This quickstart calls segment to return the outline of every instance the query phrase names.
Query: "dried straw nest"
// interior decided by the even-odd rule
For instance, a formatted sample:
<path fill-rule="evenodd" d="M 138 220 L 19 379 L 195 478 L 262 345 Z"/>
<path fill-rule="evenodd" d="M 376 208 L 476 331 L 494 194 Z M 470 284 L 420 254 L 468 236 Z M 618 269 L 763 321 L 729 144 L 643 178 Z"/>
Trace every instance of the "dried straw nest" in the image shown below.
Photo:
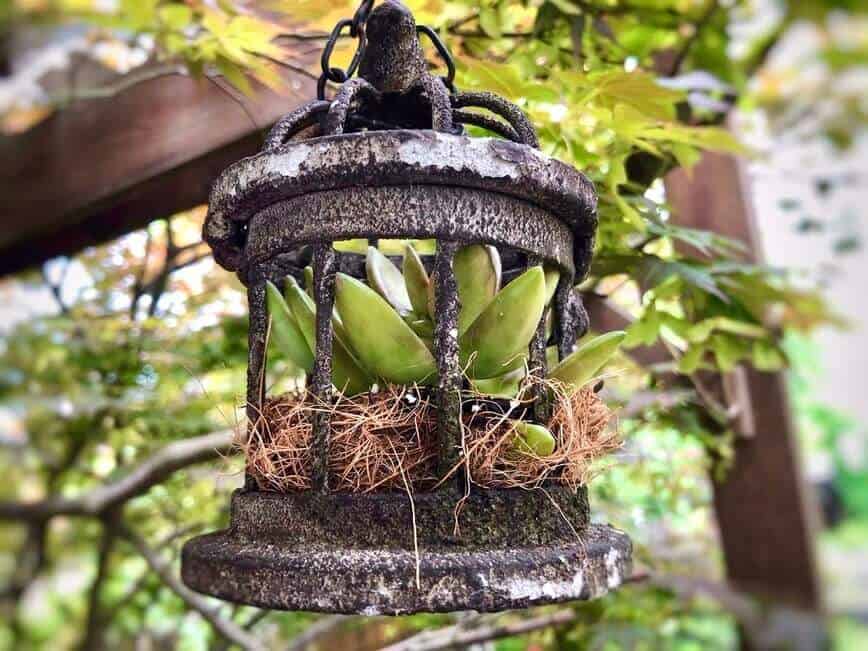
<path fill-rule="evenodd" d="M 444 477 L 437 477 L 437 429 L 435 405 L 418 392 L 392 387 L 378 393 L 349 398 L 341 396 L 332 405 L 317 404 L 311 396 L 286 395 L 268 400 L 244 447 L 248 472 L 262 491 L 293 492 L 310 489 L 312 419 L 317 410 L 331 411 L 332 435 L 330 441 L 329 470 L 337 492 L 368 492 L 380 490 L 429 490 L 464 468 L 474 484 L 487 488 L 531 488 L 552 480 L 574 487 L 588 483 L 596 461 L 621 446 L 616 427 L 612 426 L 613 414 L 590 388 L 569 392 L 563 386 L 549 383 L 547 387 L 554 393 L 552 417 L 547 425 L 558 442 L 552 456 L 540 457 L 518 450 L 510 420 L 527 407 L 515 401 L 505 411 L 486 407 L 494 403 L 468 398 L 463 421 L 463 460 Z"/>

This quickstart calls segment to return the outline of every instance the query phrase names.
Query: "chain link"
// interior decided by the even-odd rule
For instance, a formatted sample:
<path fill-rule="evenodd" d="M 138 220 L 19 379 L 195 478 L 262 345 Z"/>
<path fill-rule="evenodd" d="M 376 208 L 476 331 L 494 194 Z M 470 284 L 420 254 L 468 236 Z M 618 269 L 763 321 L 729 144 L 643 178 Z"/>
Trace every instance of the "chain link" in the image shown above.
<path fill-rule="evenodd" d="M 447 76 L 442 78 L 448 89 L 453 93 L 455 92 L 454 81 L 456 73 L 456 68 L 454 60 L 450 52 L 435 30 L 426 25 L 419 25 L 417 28 L 417 34 L 423 34 L 430 39 L 438 53 L 445 63 L 447 67 Z"/>
<path fill-rule="evenodd" d="M 352 19 L 342 19 L 334 27 L 324 47 L 321 59 L 322 73 L 318 81 L 317 90 L 318 99 L 324 100 L 326 86 L 329 81 L 340 84 L 345 82 L 353 76 L 358 68 L 367 42 L 365 28 L 366 22 L 374 4 L 374 0 L 363 0 L 356 11 Z M 356 50 L 349 66 L 346 70 L 331 66 L 330 60 L 337 42 L 343 35 L 346 30 L 349 36 L 358 40 L 358 44 Z"/>

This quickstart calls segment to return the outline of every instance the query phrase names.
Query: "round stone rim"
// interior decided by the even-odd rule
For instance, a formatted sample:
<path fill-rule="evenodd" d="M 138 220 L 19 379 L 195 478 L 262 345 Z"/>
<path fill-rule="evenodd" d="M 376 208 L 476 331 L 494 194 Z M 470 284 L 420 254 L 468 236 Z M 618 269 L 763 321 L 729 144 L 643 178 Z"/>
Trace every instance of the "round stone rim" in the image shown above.
<path fill-rule="evenodd" d="M 358 133 L 316 138 L 289 143 L 275 150 L 238 161 L 221 173 L 212 190 L 203 236 L 212 248 L 219 265 L 236 272 L 244 263 L 244 225 L 256 214 L 274 203 L 318 191 L 350 188 L 413 185 L 442 185 L 495 192 L 524 200 L 552 213 L 575 233 L 577 250 L 585 250 L 578 243 L 593 239 L 596 226 L 596 194 L 592 182 L 577 170 L 528 146 L 494 138 L 474 138 L 431 131 L 396 130 Z"/>
<path fill-rule="evenodd" d="M 366 615 L 404 615 L 422 612 L 449 612 L 462 611 L 497 612 L 541 605 L 598 598 L 621 585 L 632 573 L 632 546 L 626 534 L 606 525 L 590 525 L 580 533 L 582 539 L 558 545 L 494 550 L 441 549 L 420 551 L 419 559 L 412 550 L 346 549 L 338 547 L 299 551 L 289 543 L 259 541 L 237 536 L 230 530 L 198 537 L 187 543 L 182 550 L 182 579 L 193 590 L 224 600 L 268 609 Z"/>

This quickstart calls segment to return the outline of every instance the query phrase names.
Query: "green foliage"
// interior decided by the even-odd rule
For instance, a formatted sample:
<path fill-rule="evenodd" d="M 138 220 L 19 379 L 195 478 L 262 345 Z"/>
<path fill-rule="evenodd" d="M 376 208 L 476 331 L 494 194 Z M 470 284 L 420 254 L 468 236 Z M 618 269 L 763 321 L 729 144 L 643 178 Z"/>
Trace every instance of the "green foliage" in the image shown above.
<path fill-rule="evenodd" d="M 550 377 L 571 386 L 578 387 L 583 387 L 597 377 L 603 367 L 609 362 L 619 349 L 626 335 L 624 331 L 612 331 L 581 343 L 578 349 L 551 370 Z"/>
<path fill-rule="evenodd" d="M 128 475 L 129 471 L 170 442 L 236 426 L 245 372 L 247 318 L 224 310 L 219 286 L 230 284 L 226 275 L 203 283 L 205 305 L 199 295 L 183 309 L 157 310 L 153 319 L 144 311 L 130 317 L 129 297 L 142 269 L 129 263 L 145 238 L 137 234 L 81 257 L 67 274 L 78 287 L 78 299 L 64 306 L 64 314 L 36 317 L 5 333 L 0 348 L 0 408 L 5 416 L 4 437 L 17 431 L 5 429 L 12 414 L 22 429 L 0 448 L 0 463 L 6 480 L 0 490 L 0 500 L 36 499 L 51 495 L 75 498 Z M 55 519 L 46 530 L 46 565 L 39 575 L 53 580 L 40 588 L 39 607 L 6 611 L 0 630 L 0 640 L 10 642 L 4 648 L 71 648 L 77 645 L 87 611 L 87 587 L 95 574 L 95 563 L 102 527 L 94 519 Z M 240 462 L 216 463 L 211 471 L 180 472 L 125 505 L 124 515 L 139 534 L 154 542 L 166 541 L 159 551 L 169 557 L 190 534 L 224 524 L 228 492 L 214 487 L 240 470 Z M 107 628 L 108 640 L 130 639 L 147 627 L 171 637 L 186 613 L 185 606 L 154 577 L 128 546 L 119 543 L 110 557 L 103 598 L 105 606 L 125 602 Z M 0 527 L 0 575 L 5 586 L 28 544 L 24 526 L 4 522 Z M 166 228 L 152 227 L 151 265 L 159 264 L 158 244 L 165 244 Z M 185 627 L 184 636 L 214 639 L 208 626 Z M 190 294 L 183 280 L 167 282 L 165 299 L 176 293 Z M 220 309 L 225 317 L 208 323 L 196 312 L 200 308 Z M 176 217 L 175 234 L 187 229 L 187 217 Z M 173 302 L 154 295 L 158 304 L 171 309 Z M 148 278 L 160 270 L 150 266 Z M 195 221 L 188 230 L 199 230 Z M 32 282 L 28 291 L 39 290 Z"/>
<path fill-rule="evenodd" d="M 252 94 L 251 78 L 270 87 L 280 88 L 282 83 L 271 61 L 281 61 L 288 53 L 273 41 L 283 30 L 278 24 L 251 14 L 233 2 L 208 2 L 204 0 L 121 0 L 112 4 L 95 0 L 54 0 L 46 3 L 13 2 L 12 15 L 20 18 L 86 21 L 98 27 L 154 37 L 159 57 L 183 61 L 192 73 L 199 75 L 212 71 L 221 74 L 234 86 L 246 94 Z"/>

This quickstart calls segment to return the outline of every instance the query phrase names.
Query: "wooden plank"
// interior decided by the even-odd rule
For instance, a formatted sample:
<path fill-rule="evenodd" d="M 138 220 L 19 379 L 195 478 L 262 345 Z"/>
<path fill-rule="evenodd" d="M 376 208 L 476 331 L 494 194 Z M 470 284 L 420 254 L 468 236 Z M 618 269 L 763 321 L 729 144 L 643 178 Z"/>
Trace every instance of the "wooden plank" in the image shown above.
<path fill-rule="evenodd" d="M 179 75 L 164 76 L 131 86 L 109 99 L 77 101 L 26 133 L 0 140 L 0 192 L 4 198 L 0 222 L 0 276 L 32 266 L 53 256 L 73 253 L 86 246 L 106 241 L 178 211 L 204 203 L 212 180 L 227 164 L 258 151 L 264 129 L 315 93 L 313 82 L 297 74 L 287 81 L 288 89 L 283 95 L 263 89 L 250 99 L 230 94 L 212 81 Z"/>
<path fill-rule="evenodd" d="M 819 613 L 824 609 L 817 569 L 815 535 L 819 514 L 814 496 L 806 487 L 802 474 L 797 441 L 784 376 L 746 369 L 740 378 L 728 378 L 729 384 L 742 382 L 742 386 L 730 387 L 730 391 L 750 395 L 750 414 L 742 419 L 753 431 L 753 437 L 741 437 L 737 442 L 735 466 L 724 482 L 714 485 L 714 502 L 729 579 L 734 587 L 771 600 L 777 604 Z M 729 155 L 706 154 L 690 176 L 681 170 L 671 173 L 666 181 L 667 197 L 673 208 L 674 221 L 682 225 L 711 230 L 743 241 L 750 247 L 752 260 L 762 260 L 761 243 L 757 233 L 748 184 L 740 160 Z"/>

